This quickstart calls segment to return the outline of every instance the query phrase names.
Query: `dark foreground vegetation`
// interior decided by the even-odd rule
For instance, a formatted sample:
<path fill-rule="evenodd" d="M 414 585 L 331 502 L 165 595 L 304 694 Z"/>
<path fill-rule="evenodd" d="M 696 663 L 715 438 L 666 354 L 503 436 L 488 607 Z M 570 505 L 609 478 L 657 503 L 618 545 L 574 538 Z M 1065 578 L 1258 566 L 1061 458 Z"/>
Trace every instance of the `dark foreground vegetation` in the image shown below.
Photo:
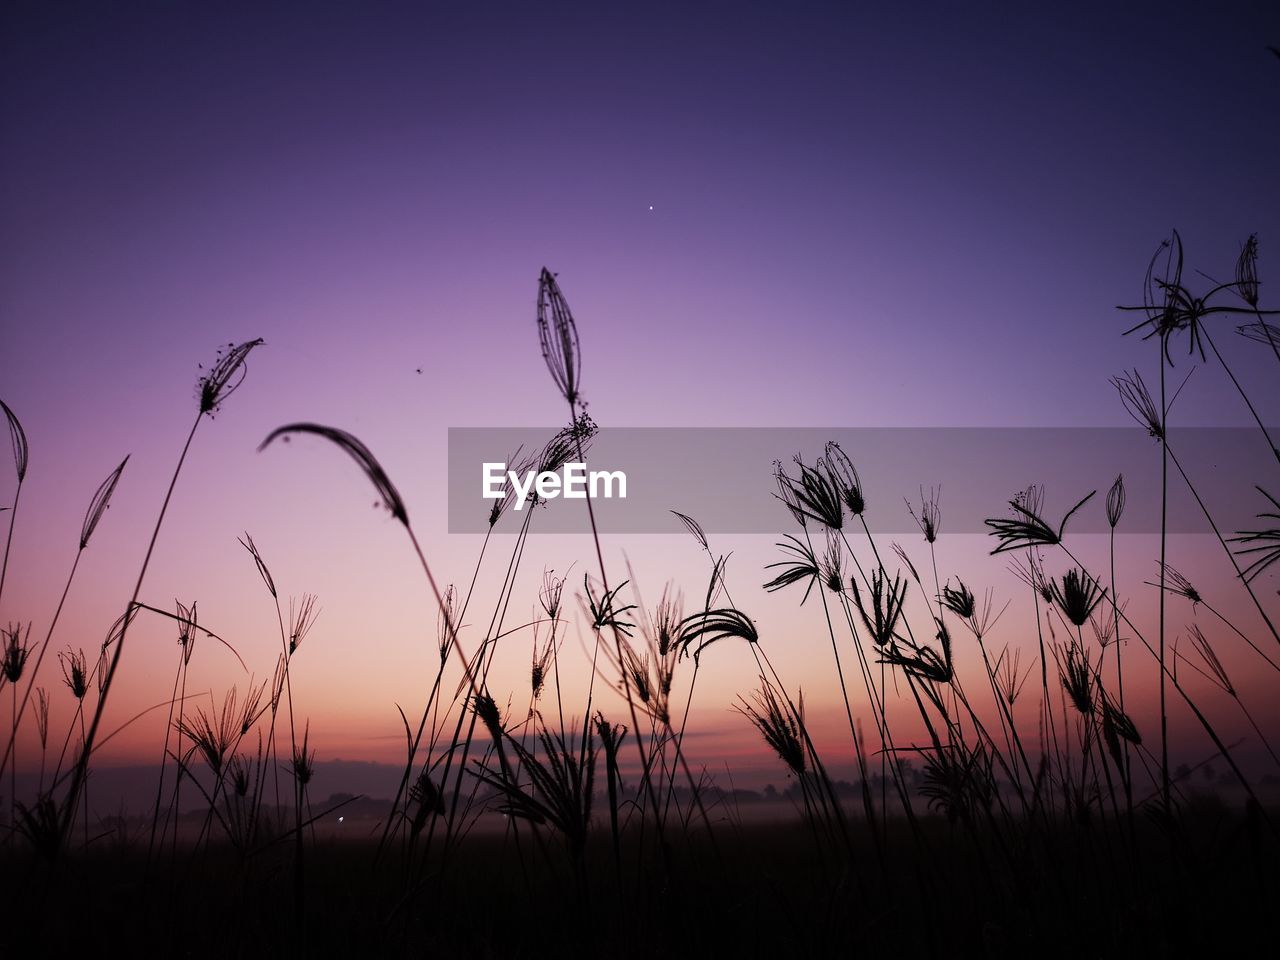
<path fill-rule="evenodd" d="M 500 832 L 475 835 L 450 861 L 410 866 L 399 853 L 377 861 L 376 844 L 334 840 L 307 846 L 305 906 L 299 918 L 293 908 L 291 848 L 281 845 L 246 862 L 225 846 L 147 866 L 144 850 L 109 847 L 53 864 L 10 854 L 4 868 L 5 947 L 30 946 L 37 955 L 91 955 L 95 944 L 114 944 L 131 955 L 228 956 L 660 957 L 665 956 L 1148 956 L 1257 954 L 1274 928 L 1269 916 L 1277 891 L 1277 845 L 1257 820 L 1206 798 L 1188 805 L 1173 824 L 1143 823 L 1133 837 L 1099 826 L 1064 825 L 1018 840 L 1012 849 L 989 830 L 959 827 L 937 817 L 924 818 L 915 833 L 898 823 L 888 831 L 890 855 L 882 865 L 868 842 L 859 845 L 852 860 L 819 842 L 801 822 L 717 828 L 714 843 L 703 829 L 675 832 L 664 853 L 628 837 L 619 873 L 608 836 L 596 836 L 585 851 L 587 885 L 579 889 L 560 857 L 526 856 L 523 870 L 513 841 Z"/>

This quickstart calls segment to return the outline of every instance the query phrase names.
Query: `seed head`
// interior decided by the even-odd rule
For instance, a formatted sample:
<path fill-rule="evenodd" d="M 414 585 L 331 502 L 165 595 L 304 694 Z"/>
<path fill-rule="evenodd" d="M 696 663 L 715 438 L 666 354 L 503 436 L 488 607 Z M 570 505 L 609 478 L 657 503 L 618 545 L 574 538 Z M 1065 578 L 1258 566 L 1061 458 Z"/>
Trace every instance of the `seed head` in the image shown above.
<path fill-rule="evenodd" d="M 215 775 L 220 776 L 240 736 L 243 712 L 237 708 L 237 697 L 234 687 L 226 693 L 220 714 L 197 707 L 194 717 L 184 717 L 176 723 L 179 734 L 186 737 L 201 755 Z"/>
<path fill-rule="evenodd" d="M 839 541 L 829 537 L 822 565 L 822 571 L 825 584 L 832 593 L 841 594 L 844 589 L 844 584 L 842 567 L 843 555 Z"/>
<path fill-rule="evenodd" d="M 1116 528 L 1123 513 L 1126 501 L 1126 494 L 1123 475 L 1119 474 L 1108 492 L 1106 503 L 1106 510 L 1108 522 L 1112 529 Z"/>
<path fill-rule="evenodd" d="M 444 811 L 443 795 L 431 779 L 428 770 L 424 769 L 410 788 L 409 799 L 416 807 L 410 823 L 411 833 L 416 837 L 425 826 L 428 816 L 432 814 L 442 815 Z"/>
<path fill-rule="evenodd" d="M 1042 560 L 1036 550 L 1028 550 L 1025 560 L 1016 560 L 1011 563 L 1009 568 L 1012 573 L 1038 593 L 1045 603 L 1053 603 L 1053 593 L 1048 579 L 1044 573 Z"/>
<path fill-rule="evenodd" d="M 590 448 L 592 442 L 599 429 L 587 412 L 583 411 L 577 415 L 572 423 L 560 429 L 534 457 L 530 458 L 516 468 L 518 474 L 534 468 L 538 474 L 558 472 L 568 462 L 581 460 Z M 534 489 L 527 494 L 531 506 L 543 502 Z"/>
<path fill-rule="evenodd" d="M 4 644 L 2 665 L 0 671 L 9 683 L 16 685 L 21 678 L 30 650 L 27 644 L 30 628 L 30 622 L 24 632 L 20 623 L 10 623 L 8 627 L 2 631 Z"/>
<path fill-rule="evenodd" d="M 683 618 L 682 610 L 683 604 L 681 595 L 671 596 L 669 588 L 664 591 L 653 616 L 653 642 L 659 658 L 666 659 L 678 646 L 680 623 Z"/>
<path fill-rule="evenodd" d="M 1202 603 L 1203 599 L 1193 584 L 1181 573 L 1166 563 L 1161 565 L 1164 575 L 1163 589 L 1170 593 L 1182 596 L 1195 605 Z M 1160 587 L 1161 583 L 1148 581 L 1147 585 Z"/>
<path fill-rule="evenodd" d="M 1103 736 L 1111 756 L 1117 767 L 1124 768 L 1122 741 L 1138 745 L 1143 742 L 1138 730 L 1132 721 L 1103 690 L 1101 698 L 1103 719 L 1102 726 Z"/>
<path fill-rule="evenodd" d="M 237 754 L 227 763 L 231 782 L 235 795 L 242 798 L 247 795 L 251 784 L 250 766 L 241 755 Z"/>
<path fill-rule="evenodd" d="M 927 497 L 921 487 L 921 508 L 918 516 L 911 503 L 907 502 L 908 511 L 919 527 L 927 542 L 931 544 L 936 542 L 940 523 L 939 496 L 940 490 L 931 488 Z"/>
<path fill-rule="evenodd" d="M 779 489 L 778 496 L 803 526 L 809 518 L 822 524 L 830 530 L 840 530 L 843 522 L 843 507 L 842 500 L 825 462 L 820 459 L 815 467 L 806 466 L 798 455 L 793 458 L 799 472 L 798 478 L 789 476 L 779 462 L 775 462 L 775 476 Z"/>
<path fill-rule="evenodd" d="M 552 655 L 555 649 L 554 630 L 550 638 L 539 651 L 536 635 L 534 640 L 531 670 L 531 684 L 532 700 L 537 701 L 541 694 L 544 685 Z"/>
<path fill-rule="evenodd" d="M 36 689 L 37 703 L 35 714 L 38 734 L 41 744 L 42 750 L 47 746 L 48 730 L 49 697 L 46 688 L 40 687 Z"/>
<path fill-rule="evenodd" d="M 1197 667 L 1189 660 L 1186 661 L 1201 674 L 1230 696 L 1236 697 L 1236 691 L 1222 663 L 1212 645 L 1199 626 L 1193 623 L 1188 630 L 1188 636 L 1192 646 L 1200 658 L 1203 668 Z M 1180 654 L 1175 653 L 1175 662 Z"/>
<path fill-rule="evenodd" d="M 475 713 L 484 723 L 494 741 L 500 741 L 503 733 L 503 724 L 499 708 L 491 695 L 484 693 L 479 693 L 472 696 L 472 706 Z"/>
<path fill-rule="evenodd" d="M 90 538 L 108 507 L 109 502 L 129 457 L 127 455 L 117 468 L 108 476 L 95 493 L 91 501 L 83 523 L 80 539 L 80 550 L 86 548 Z"/>
<path fill-rule="evenodd" d="M 553 570 L 546 570 L 544 574 L 542 588 L 539 593 L 539 601 L 546 616 L 553 621 L 557 620 L 560 612 L 565 578 L 555 576 Z"/>
<path fill-rule="evenodd" d="M 1150 261 L 1145 275 L 1142 307 L 1127 307 L 1121 309 L 1142 310 L 1148 319 L 1125 331 L 1125 336 L 1149 327 L 1143 339 L 1159 336 L 1165 360 L 1172 366 L 1169 344 L 1174 334 L 1185 329 L 1189 331 L 1192 351 L 1200 347 L 1200 322 L 1206 311 L 1205 304 L 1191 295 L 1181 283 L 1183 267 L 1183 249 L 1179 233 L 1174 229 L 1170 240 L 1161 242 Z M 1157 276 L 1157 266 L 1163 254 L 1165 260 L 1163 277 Z"/>
<path fill-rule="evenodd" d="M 1116 387 L 1126 411 L 1154 438 L 1164 440 L 1164 419 L 1157 405 L 1140 374 L 1136 370 L 1131 373 L 1112 379 L 1112 384 Z"/>
<path fill-rule="evenodd" d="M 0 408 L 4 413 L 9 427 L 17 477 L 19 483 L 23 482 L 28 467 L 29 457 L 29 448 L 25 433 L 20 422 L 9 406 L 0 400 Z"/>
<path fill-rule="evenodd" d="M 708 540 L 706 535 L 702 528 L 693 518 L 673 510 L 671 511 L 694 537 L 698 542 L 702 549 L 709 552 Z"/>
<path fill-rule="evenodd" d="M 188 608 L 179 601 L 175 601 L 177 612 L 176 618 L 179 625 L 179 633 L 178 642 L 181 648 L 184 665 L 189 663 L 194 650 L 198 621 L 197 603 L 193 601 L 192 605 Z"/>
<path fill-rule="evenodd" d="M 263 450 L 278 437 L 283 437 L 287 441 L 292 433 L 309 433 L 321 436 L 336 444 L 355 460 L 377 491 L 383 504 L 398 521 L 408 526 L 407 512 L 403 500 L 383 468 L 364 444 L 351 434 L 338 429 L 312 423 L 293 423 L 278 428 L 267 436 L 258 449 Z"/>
<path fill-rule="evenodd" d="M 300 786 L 304 787 L 308 784 L 314 773 L 315 750 L 308 751 L 309 737 L 309 721 L 304 729 L 304 740 L 294 749 L 291 760 L 291 772 Z"/>
<path fill-rule="evenodd" d="M 251 536 L 246 531 L 244 538 L 237 540 L 251 555 L 258 571 L 273 598 L 277 598 L 277 591 L 272 577 Z"/>
<path fill-rule="evenodd" d="M 578 337 L 574 320 L 567 303 L 553 275 L 544 267 L 540 273 L 537 309 L 537 322 L 543 357 L 556 384 L 567 401 L 573 406 L 579 399 L 580 362 Z"/>
<path fill-rule="evenodd" d="M 443 592 L 440 608 L 437 613 L 437 646 L 442 662 L 447 658 L 456 625 L 457 592 L 453 584 L 447 584 Z"/>
<path fill-rule="evenodd" d="M 864 513 L 866 505 L 863 487 L 855 467 L 850 459 L 836 442 L 831 441 L 826 444 L 824 457 L 829 477 L 836 488 L 845 506 L 852 516 L 860 516 Z"/>
<path fill-rule="evenodd" d="M 992 533 L 1000 542 L 999 546 L 990 552 L 994 554 L 1018 549 L 1057 545 L 1062 541 L 1066 525 L 1070 518 L 1095 495 L 1097 491 L 1092 491 L 1069 510 L 1056 530 L 1049 526 L 1039 513 L 1016 498 L 1008 502 L 1014 513 L 1013 519 L 995 518 L 984 521 L 986 525 L 992 528 Z"/>
<path fill-rule="evenodd" d="M 806 526 L 807 521 L 804 513 L 801 509 L 790 479 L 787 475 L 781 461 L 774 460 L 774 476 L 777 492 L 773 495 L 786 507 L 793 517 L 802 527 Z"/>
<path fill-rule="evenodd" d="M 1062 670 L 1062 683 L 1073 704 L 1082 715 L 1091 715 L 1094 710 L 1093 690 L 1094 680 L 1093 670 L 1084 652 L 1078 649 L 1073 643 L 1066 651 L 1066 661 Z"/>
<path fill-rule="evenodd" d="M 624 724 L 610 724 L 601 712 L 597 712 L 593 722 L 605 750 L 607 761 L 611 767 L 616 767 L 616 760 L 619 749 L 628 729 Z"/>
<path fill-rule="evenodd" d="M 944 587 L 941 599 L 942 604 L 962 619 L 971 620 L 975 614 L 976 601 L 972 591 L 958 578 L 958 587 L 953 589 L 948 582 Z"/>
<path fill-rule="evenodd" d="M 1260 512 L 1256 515 L 1259 520 L 1268 521 L 1266 526 L 1257 530 L 1238 531 L 1236 536 L 1227 538 L 1228 542 L 1239 543 L 1247 545 L 1234 550 L 1237 555 L 1250 557 L 1250 564 L 1243 569 L 1242 574 L 1246 583 L 1250 582 L 1273 564 L 1280 560 L 1280 528 L 1277 524 L 1280 520 L 1280 499 L 1258 486 L 1255 488 L 1272 504 L 1273 510 Z"/>
<path fill-rule="evenodd" d="M 515 490 L 508 476 L 503 479 L 502 495 L 494 500 L 488 519 L 488 525 L 492 528 L 498 521 L 515 499 Z M 515 452 L 509 455 L 503 462 L 512 465 L 510 469 L 519 474 L 523 474 L 533 467 L 532 458 L 520 459 L 522 446 L 517 448 Z"/>
<path fill-rule="evenodd" d="M 592 619 L 592 628 L 598 631 L 610 628 L 629 638 L 635 627 L 635 622 L 623 618 L 631 611 L 637 609 L 635 604 L 618 606 L 618 594 L 630 581 L 625 581 L 612 590 L 605 590 L 598 600 L 592 592 L 587 575 L 584 574 L 584 589 Z"/>
<path fill-rule="evenodd" d="M 1025 670 L 1021 669 L 1021 651 L 1015 648 L 1011 651 L 1007 644 L 996 663 L 995 676 L 998 691 L 1010 706 L 1013 707 L 1033 669 L 1034 664 L 1028 664 Z"/>
<path fill-rule="evenodd" d="M 1246 338 L 1265 345 L 1270 346 L 1274 349 L 1280 344 L 1280 326 L 1260 319 L 1238 326 L 1237 333 Z"/>
<path fill-rule="evenodd" d="M 295 606 L 294 598 L 290 598 L 289 637 L 289 651 L 290 657 L 296 651 L 310 631 L 319 615 L 319 611 L 316 607 L 317 596 L 305 593 Z"/>
<path fill-rule="evenodd" d="M 705 648 L 714 642 L 725 639 L 741 639 L 752 645 L 759 642 L 759 635 L 753 622 L 739 610 L 732 608 L 718 608 L 695 613 L 685 618 L 680 624 L 678 641 L 682 655 L 689 653 L 689 647 L 696 643 L 698 647 L 692 652 L 696 660 Z"/>
<path fill-rule="evenodd" d="M 1253 234 L 1247 240 L 1243 246 L 1236 265 L 1236 289 L 1240 296 L 1252 307 L 1257 307 L 1259 296 L 1257 272 L 1257 235 Z"/>
<path fill-rule="evenodd" d="M 76 700 L 83 700 L 88 688 L 88 678 L 86 657 L 83 651 L 74 652 L 69 649 L 58 654 L 65 682 Z"/>
<path fill-rule="evenodd" d="M 1069 570 L 1062 576 L 1060 585 L 1058 581 L 1051 581 L 1051 589 L 1054 599 L 1067 619 L 1076 627 L 1081 627 L 1088 619 L 1093 610 L 1105 595 L 1106 591 L 1085 571 L 1073 568 Z"/>
<path fill-rule="evenodd" d="M 926 644 L 914 644 L 909 641 L 891 642 L 881 647 L 882 654 L 880 662 L 901 668 L 907 673 L 918 678 L 938 683 L 949 683 L 954 675 L 952 655 L 952 643 L 949 631 L 944 622 L 936 617 L 937 639 L 942 649 L 942 655 Z"/>
<path fill-rule="evenodd" d="M 235 391 L 245 378 L 247 355 L 256 347 L 265 343 L 259 338 L 238 345 L 231 343 L 219 349 L 218 355 L 212 368 L 197 381 L 201 414 L 212 414 L 229 395 Z"/>
<path fill-rule="evenodd" d="M 870 596 L 865 603 L 856 580 L 851 581 L 855 602 L 864 625 L 876 646 L 883 648 L 897 637 L 896 627 L 902 614 L 907 584 L 897 573 L 892 584 L 888 584 L 886 575 L 878 570 L 872 571 Z"/>
<path fill-rule="evenodd" d="M 791 535 L 785 535 L 790 542 L 774 544 L 789 553 L 791 558 L 766 565 L 765 570 L 780 567 L 784 569 L 763 587 L 769 592 L 773 592 L 796 583 L 802 582 L 806 583 L 806 590 L 801 602 L 803 605 L 814 585 L 822 575 L 816 558 L 810 546 Z"/>
<path fill-rule="evenodd" d="M 761 686 L 759 691 L 753 694 L 753 703 L 739 696 L 740 705 L 735 706 L 759 731 L 766 743 L 773 748 L 790 771 L 798 777 L 803 776 L 806 766 L 806 754 L 802 741 L 804 725 L 802 695 L 798 705 L 793 707 L 789 701 L 785 702 L 778 696 L 765 678 L 761 676 Z"/>

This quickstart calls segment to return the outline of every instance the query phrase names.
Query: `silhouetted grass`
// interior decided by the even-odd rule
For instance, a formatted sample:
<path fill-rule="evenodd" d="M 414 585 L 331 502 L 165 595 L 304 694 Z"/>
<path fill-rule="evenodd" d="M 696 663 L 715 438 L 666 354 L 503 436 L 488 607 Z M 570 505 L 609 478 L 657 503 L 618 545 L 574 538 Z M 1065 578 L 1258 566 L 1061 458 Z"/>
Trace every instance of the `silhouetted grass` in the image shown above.
<path fill-rule="evenodd" d="M 1255 585 L 1278 556 L 1267 525 L 1226 538 L 1169 440 L 1171 340 L 1186 333 L 1190 352 L 1207 362 L 1206 344 L 1256 419 L 1254 404 L 1212 340 L 1214 318 L 1254 315 L 1248 338 L 1275 347 L 1258 301 L 1256 240 L 1245 243 L 1233 281 L 1194 296 L 1183 283 L 1183 248 L 1176 232 L 1150 262 L 1139 330 L 1158 340 L 1159 398 L 1136 370 L 1114 381 L 1123 404 L 1158 445 L 1162 467 L 1158 634 L 1149 638 L 1128 614 L 1114 559 L 1129 492 L 1119 477 L 1108 492 L 1109 578 L 1081 562 L 1066 528 L 1097 494 L 1091 491 L 1052 523 L 1038 485 L 1011 496 L 1008 515 L 988 518 L 993 554 L 1015 553 L 1015 573 L 1031 590 L 1036 624 L 1008 624 L 994 588 L 974 590 L 968 570 L 939 575 L 940 487 L 906 504 L 923 540 L 883 550 L 866 518 L 897 492 L 866 490 L 852 457 L 831 442 L 818 460 L 774 469 L 780 518 L 792 522 L 762 590 L 820 601 L 832 657 L 851 740 L 819 752 L 806 720 L 804 695 L 769 660 L 771 644 L 695 518 L 675 513 L 711 564 L 707 587 L 689 614 L 674 583 L 649 611 L 630 580 L 611 581 L 588 497 L 597 571 L 583 575 L 578 624 L 590 634 L 585 700 L 565 703 L 560 647 L 574 617 L 563 598 L 566 577 L 547 570 L 535 599 L 517 591 L 535 511 L 525 509 L 489 616 L 465 620 L 490 543 L 486 535 L 465 593 L 437 581 L 399 488 L 359 437 L 305 421 L 277 428 L 261 445 L 312 435 L 336 445 L 356 463 L 407 536 L 436 601 L 438 665 L 423 683 L 421 716 L 399 707 L 406 753 L 398 788 L 380 817 L 341 843 L 315 826 L 341 809 L 311 801 L 318 748 L 293 710 L 291 664 L 319 615 L 314 594 L 289 600 L 287 621 L 274 574 L 251 536 L 241 539 L 270 598 L 281 646 L 267 680 L 188 704 L 186 674 L 198 636 L 227 642 L 200 623 L 195 600 L 170 613 L 141 600 L 148 566 L 196 428 L 241 384 L 252 342 L 228 346 L 198 383 L 199 409 L 169 484 L 132 596 L 93 659 L 69 648 L 57 656 L 75 713 L 48 778 L 49 692 L 35 683 L 59 613 L 30 664 L 29 622 L 5 629 L 0 683 L 10 685 L 9 816 L 0 850 L 0 946 L 70 954 L 106 944 L 138 954 L 575 956 L 1080 955 L 1222 952 L 1251 943 L 1276 892 L 1277 817 L 1214 724 L 1222 708 L 1240 711 L 1279 767 L 1280 761 L 1208 634 L 1194 623 L 1181 650 L 1166 602 L 1203 607 L 1274 669 L 1277 664 L 1254 640 L 1275 635 L 1272 599 Z M 173 620 L 180 647 L 165 725 L 156 798 L 148 820 L 92 819 L 86 793 L 95 751 L 112 736 L 101 726 L 130 625 L 141 611 Z M 751 653 L 759 683 L 736 707 L 794 786 L 769 823 L 746 822 L 731 790 L 690 766 L 684 736 L 700 670 L 733 644 Z M 546 470 L 585 456 L 597 427 L 584 411 L 579 330 L 555 275 L 541 270 L 536 313 L 543 358 L 569 410 L 568 423 L 525 463 Z M 1234 623 L 1166 560 L 1171 480 L 1184 482 L 1259 618 Z M 1167 755 L 1170 688 L 1237 779 L 1239 801 L 1196 795 Z M 17 797 L 15 744 L 23 721 L 35 723 L 41 751 L 38 795 Z M 529 689 L 492 690 L 492 666 L 524 632 Z M 1133 716 L 1125 702 L 1125 671 L 1159 680 L 1159 717 Z M 123 462 L 93 495 L 78 545 L 84 551 L 121 477 Z M 9 535 L 28 466 L 27 435 L 6 405 L 17 475 Z M 608 718 L 596 699 L 596 679 L 623 694 L 627 723 Z M 889 729 L 889 705 L 898 701 L 919 718 L 920 738 Z M 532 600 L 545 616 L 511 625 L 511 604 Z M 282 705 L 290 723 L 287 756 L 275 743 Z M 489 512 L 490 533 L 516 496 L 511 490 Z M 1208 682 L 1215 693 L 1192 696 L 1187 669 Z M 829 769 L 854 763 L 857 782 L 837 782 Z M 968 662 L 982 667 L 978 688 L 965 689 Z M 280 798 L 280 773 L 292 781 L 292 797 Z"/>

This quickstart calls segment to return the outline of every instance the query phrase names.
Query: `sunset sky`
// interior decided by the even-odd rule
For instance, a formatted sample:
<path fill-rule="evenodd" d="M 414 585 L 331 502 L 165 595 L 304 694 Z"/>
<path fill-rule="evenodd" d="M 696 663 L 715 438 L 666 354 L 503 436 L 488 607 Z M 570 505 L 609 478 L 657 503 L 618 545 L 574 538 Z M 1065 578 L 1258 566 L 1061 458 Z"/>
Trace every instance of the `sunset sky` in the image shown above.
<path fill-rule="evenodd" d="M 0 611 L 44 641 L 94 489 L 127 453 L 131 457 L 110 510 L 85 553 L 43 669 L 59 743 L 71 713 L 54 654 L 70 646 L 95 651 L 129 596 L 181 445 L 197 413 L 196 380 L 221 345 L 262 336 L 241 388 L 197 431 L 140 597 L 156 607 L 198 601 L 200 621 L 235 645 L 258 684 L 271 674 L 279 644 L 274 607 L 238 537 L 252 533 L 284 596 L 317 593 L 322 615 L 294 661 L 294 694 L 320 759 L 397 760 L 404 740 L 395 704 L 415 715 L 432 677 L 437 611 L 408 540 L 351 461 L 317 439 L 255 450 L 275 426 L 309 420 L 350 430 L 370 447 L 399 487 L 437 578 L 466 588 L 483 538 L 446 532 L 449 427 L 560 427 L 567 410 L 540 356 L 534 310 L 540 268 L 555 270 L 577 320 L 588 411 L 602 427 L 1128 426 L 1110 378 L 1132 367 L 1158 378 L 1157 343 L 1125 336 L 1152 251 L 1176 227 L 1194 288 L 1230 279 L 1244 239 L 1258 233 L 1263 306 L 1280 304 L 1270 280 L 1280 274 L 1280 56 L 1280 7 L 1272 3 L 914 8 L 866 4 L 547 4 L 14 4 L 0 17 L 0 396 L 21 419 L 31 446 Z M 835 751 L 846 745 L 821 607 L 800 588 L 765 594 L 778 535 L 712 535 L 712 551 L 729 554 L 728 588 Z M 745 784 L 783 783 L 783 772 L 732 705 L 757 682 L 745 645 L 723 644 L 705 654 L 691 724 L 690 757 L 716 773 L 728 761 Z M 938 572 L 1012 602 L 990 642 L 1033 653 L 1036 628 L 1028 596 L 986 536 L 946 533 L 947 475 L 918 479 L 943 486 Z M 693 606 L 705 592 L 708 560 L 688 534 L 606 537 L 611 582 L 633 577 L 649 607 L 671 580 Z M 144 615 L 129 636 L 105 729 L 169 698 L 179 654 L 173 624 Z M 571 572 L 567 607 L 577 615 L 583 573 L 599 573 L 589 537 L 549 534 L 530 538 L 506 625 L 534 620 L 544 568 Z M 1217 363 L 1192 361 L 1181 337 L 1172 346 L 1178 381 L 1196 366 L 1172 413 L 1175 425 L 1248 426 L 1248 412 Z M 1211 536 L 1173 538 L 1169 559 L 1249 633 L 1270 642 Z M 1220 317 L 1210 332 L 1266 420 L 1280 424 L 1275 358 Z M 1131 534 L 1120 539 L 1119 586 L 1137 623 L 1153 624 L 1156 538 Z M 1172 598 L 1171 632 L 1196 621 L 1221 648 L 1245 698 L 1270 680 L 1217 620 Z M 487 625 L 515 537 L 491 541 L 461 639 L 470 651 Z M 491 685 L 518 719 L 527 708 L 530 632 L 504 639 Z M 192 659 L 189 693 L 251 684 L 229 652 L 201 641 Z M 104 764 L 156 761 L 164 711 L 143 717 L 102 750 Z M 989 493 L 992 517 L 1028 482 L 1044 482 L 1055 518 L 1086 492 L 1021 474 Z M 571 691 L 585 683 L 589 633 L 578 616 L 561 653 Z M 1149 726 L 1156 669 L 1132 642 L 1134 714 Z M 1179 757 L 1194 763 L 1207 752 L 1186 710 L 1173 710 Z M 913 487 L 868 491 L 869 510 L 904 514 Z M 962 675 L 985 694 L 975 645 L 957 636 Z M 1106 537 L 1081 538 L 1080 555 L 1105 575 Z M 1222 697 L 1213 706 L 1231 739 L 1249 731 Z M 931 563 L 922 537 L 896 536 L 923 572 Z M 1275 475 L 1237 478 L 1252 514 L 1255 482 L 1279 493 Z M 0 460 L 0 505 L 13 504 L 15 474 Z M 29 727 L 18 749 L 21 770 L 39 765 Z M 1130 498 L 1159 497 L 1151 475 L 1131 479 Z M 1274 612 L 1280 569 L 1256 581 Z M 626 705 L 607 692 L 603 709 L 621 721 Z M 1276 730 L 1276 706 L 1258 716 Z"/>

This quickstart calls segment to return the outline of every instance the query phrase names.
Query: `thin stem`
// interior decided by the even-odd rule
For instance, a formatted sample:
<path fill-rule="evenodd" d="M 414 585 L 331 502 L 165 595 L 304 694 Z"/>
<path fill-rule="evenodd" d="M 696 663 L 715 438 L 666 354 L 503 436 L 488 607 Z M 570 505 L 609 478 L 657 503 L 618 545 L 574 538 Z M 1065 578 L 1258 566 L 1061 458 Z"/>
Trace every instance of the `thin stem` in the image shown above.
<path fill-rule="evenodd" d="M 7 765 L 14 748 L 18 724 L 22 719 L 42 663 L 74 579 L 83 548 L 77 552 L 56 609 L 30 675 L 24 695 L 16 713 L 13 730 L 2 761 L 0 761 L 0 774 L 2 774 Z"/>
<path fill-rule="evenodd" d="M 74 769 L 66 800 L 66 808 L 63 812 L 63 828 L 65 829 L 77 803 L 87 775 L 88 763 L 110 690 L 122 653 L 134 606 L 137 602 L 152 555 L 179 476 L 194 437 L 203 417 L 203 412 L 199 412 L 195 419 L 184 445 L 171 479 L 138 576 L 132 596 L 128 604 L 115 647 L 80 757 Z"/>
<path fill-rule="evenodd" d="M 13 535 L 23 484 L 25 478 L 21 478 L 18 482 L 14 497 L 13 505 L 9 512 L 10 514 L 3 561 L 0 561 L 0 599 L 2 599 Z"/>

